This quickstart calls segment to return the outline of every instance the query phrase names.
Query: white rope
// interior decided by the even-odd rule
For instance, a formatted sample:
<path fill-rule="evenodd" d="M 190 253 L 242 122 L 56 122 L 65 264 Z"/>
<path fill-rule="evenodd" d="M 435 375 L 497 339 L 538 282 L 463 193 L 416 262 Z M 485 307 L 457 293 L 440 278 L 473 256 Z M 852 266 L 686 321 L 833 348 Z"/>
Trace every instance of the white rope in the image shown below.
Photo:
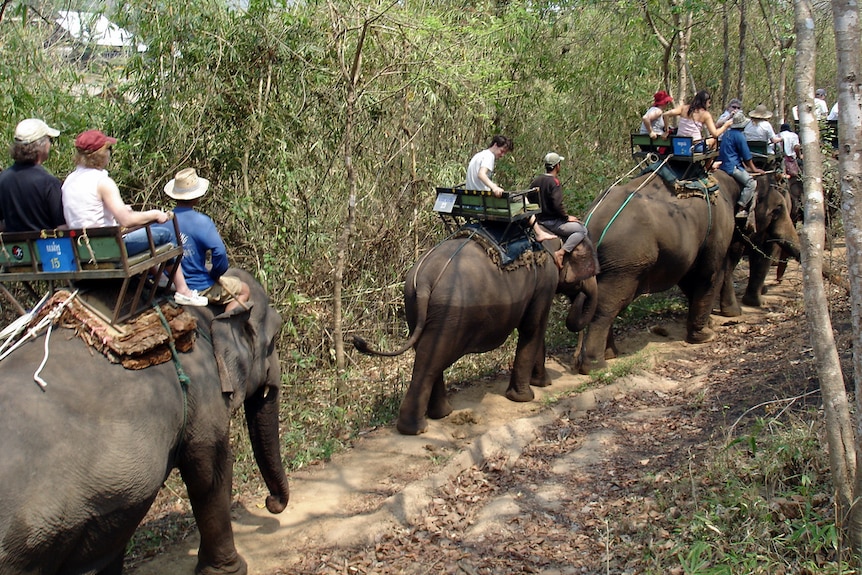
<path fill-rule="evenodd" d="M 5 351 L 0 357 L 0 362 L 31 338 L 35 339 L 42 328 L 48 326 L 48 336 L 45 341 L 46 353 L 40 366 L 34 374 L 34 379 L 39 386 L 44 390 L 47 384 L 38 374 L 42 369 L 47 361 L 48 352 L 47 352 L 51 328 L 53 324 L 59 317 L 65 308 L 77 295 L 79 290 L 75 290 L 64 302 L 54 308 L 33 327 L 28 330 L 24 336 Z"/>
<path fill-rule="evenodd" d="M 49 355 L 49 343 L 53 325 L 53 323 L 48 325 L 44 345 L 44 352 L 43 359 L 33 376 L 34 380 L 40 387 L 44 391 L 47 387 L 47 382 L 41 378 L 40 374 L 47 362 Z"/>

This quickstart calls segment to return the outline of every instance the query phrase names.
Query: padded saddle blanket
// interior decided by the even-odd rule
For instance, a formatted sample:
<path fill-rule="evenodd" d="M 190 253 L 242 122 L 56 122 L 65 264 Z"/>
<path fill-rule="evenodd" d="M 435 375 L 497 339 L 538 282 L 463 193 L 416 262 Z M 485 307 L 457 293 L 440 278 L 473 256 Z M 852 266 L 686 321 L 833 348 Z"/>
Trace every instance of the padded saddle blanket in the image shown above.
<path fill-rule="evenodd" d="M 508 223 L 492 222 L 468 223 L 457 230 L 452 237 L 457 238 L 469 238 L 481 244 L 486 250 L 489 256 L 501 269 L 509 270 L 533 263 L 542 264 L 547 254 L 541 244 L 532 239 L 520 225 L 512 225 Z"/>
<path fill-rule="evenodd" d="M 169 335 L 155 310 L 151 308 L 133 317 L 125 323 L 112 325 L 75 296 L 64 308 L 58 320 L 60 326 L 71 329 L 91 347 L 102 353 L 113 363 L 119 363 L 128 369 L 141 369 L 171 360 L 171 351 L 169 347 Z M 178 352 L 187 352 L 193 348 L 196 334 L 196 317 L 170 301 L 164 301 L 159 304 L 159 308 L 170 326 L 172 339 Z M 67 290 L 57 290 L 37 314 L 36 322 L 72 296 Z"/>
<path fill-rule="evenodd" d="M 705 172 L 699 164 L 681 164 L 669 162 L 662 166 L 662 162 L 656 162 L 644 168 L 642 174 L 654 172 L 667 184 L 671 186 L 676 195 L 683 198 L 687 197 L 708 195 L 714 203 L 714 195 L 719 187 L 717 180 L 711 175 Z"/>

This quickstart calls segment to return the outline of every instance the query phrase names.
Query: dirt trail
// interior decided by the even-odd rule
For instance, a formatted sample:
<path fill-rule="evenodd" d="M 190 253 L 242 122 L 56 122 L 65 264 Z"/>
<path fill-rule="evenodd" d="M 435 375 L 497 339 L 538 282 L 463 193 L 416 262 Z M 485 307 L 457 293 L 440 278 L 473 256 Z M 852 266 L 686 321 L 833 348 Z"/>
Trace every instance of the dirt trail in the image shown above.
<path fill-rule="evenodd" d="M 589 377 L 572 374 L 563 363 L 571 358 L 550 358 L 548 365 L 553 385 L 536 391 L 534 402 L 519 404 L 505 399 L 506 378 L 482 382 L 454 394 L 454 414 L 441 421 L 431 421 L 427 434 L 405 438 L 389 427 L 363 434 L 349 451 L 290 475 L 291 500 L 285 513 L 271 516 L 263 507 L 263 497 L 239 499 L 234 524 L 237 547 L 248 562 L 250 574 L 349 572 L 326 567 L 329 556 L 341 550 L 377 543 L 376 559 L 352 559 L 377 566 L 364 573 L 423 572 L 410 564 L 385 566 L 385 547 L 416 526 L 432 531 L 444 523 L 455 547 L 437 546 L 437 556 L 412 561 L 441 561 L 450 551 L 464 573 L 479 572 L 465 562 L 464 550 L 474 546 L 472 562 L 484 560 L 482 546 L 516 530 L 520 541 L 530 528 L 519 523 L 517 516 L 536 511 L 536 517 L 565 517 L 566 528 L 559 527 L 562 518 L 544 528 L 542 541 L 552 541 L 559 530 L 560 543 L 542 553 L 561 553 L 567 546 L 571 551 L 563 558 L 546 557 L 538 563 L 549 567 L 531 572 L 562 573 L 577 564 L 576 551 L 584 555 L 583 572 L 591 572 L 590 561 L 599 569 L 606 545 L 594 534 L 603 528 L 597 509 L 637 492 L 638 478 L 623 479 L 630 473 L 661 477 L 663 467 L 675 457 L 692 457 L 705 437 L 725 432 L 728 414 L 716 423 L 707 408 L 695 415 L 688 409 L 693 399 L 719 395 L 710 389 L 727 374 L 750 372 L 752 357 L 733 347 L 741 341 L 750 344 L 776 337 L 765 331 L 783 322 L 788 304 L 800 306 L 801 286 L 798 264 L 793 263 L 783 284 L 776 286 L 771 274 L 764 308 L 745 308 L 742 318 L 713 317 L 718 340 L 700 347 L 684 343 L 684 319 L 658 320 L 659 325 L 616 338 L 623 357 L 644 350 L 656 369 L 603 386 L 597 385 L 568 396 L 589 382 Z M 502 488 L 461 502 L 475 508 L 439 511 L 448 489 L 489 484 L 488 474 L 515 470 L 551 443 L 559 448 L 540 457 L 542 474 L 516 484 L 518 488 Z M 193 574 L 197 535 L 129 571 L 135 575 Z M 744 287 L 745 270 L 739 269 L 737 293 Z M 347 558 L 329 561 L 344 566 Z M 583 531 L 585 539 L 579 540 L 574 533 Z M 470 481 L 470 474 L 484 474 Z"/>

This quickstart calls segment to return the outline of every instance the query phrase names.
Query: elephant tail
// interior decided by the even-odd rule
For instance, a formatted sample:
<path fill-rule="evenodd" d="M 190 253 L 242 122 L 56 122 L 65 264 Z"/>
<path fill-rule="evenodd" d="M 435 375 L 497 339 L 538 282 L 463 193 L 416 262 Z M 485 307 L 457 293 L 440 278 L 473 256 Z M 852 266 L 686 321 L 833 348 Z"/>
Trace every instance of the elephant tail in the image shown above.
<path fill-rule="evenodd" d="M 363 354 L 390 357 L 399 356 L 415 346 L 422 336 L 426 323 L 429 301 L 430 291 L 423 294 L 418 295 L 416 308 L 417 312 L 416 325 L 408 339 L 401 347 L 394 351 L 384 351 L 372 349 L 366 341 L 357 335 L 353 335 L 352 342 L 355 348 Z"/>
<path fill-rule="evenodd" d="M 352 335 L 352 342 L 355 348 L 360 352 L 367 355 L 373 355 L 391 357 L 397 356 L 402 354 L 415 345 L 418 341 L 421 335 L 421 329 L 417 328 L 403 346 L 394 351 L 384 351 L 372 349 L 364 339 L 357 335 Z"/>

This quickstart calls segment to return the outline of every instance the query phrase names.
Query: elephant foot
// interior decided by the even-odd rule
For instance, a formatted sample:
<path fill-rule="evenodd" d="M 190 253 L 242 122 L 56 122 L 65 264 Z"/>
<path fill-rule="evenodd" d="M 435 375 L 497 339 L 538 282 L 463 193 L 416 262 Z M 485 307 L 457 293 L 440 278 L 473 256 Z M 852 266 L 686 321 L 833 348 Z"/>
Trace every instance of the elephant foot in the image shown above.
<path fill-rule="evenodd" d="M 585 360 L 579 364 L 578 369 L 578 373 L 585 375 L 590 375 L 594 371 L 602 370 L 607 368 L 607 362 L 603 359 L 601 360 L 596 360 L 592 361 L 588 360 Z"/>
<path fill-rule="evenodd" d="M 715 338 L 715 332 L 707 327 L 700 330 L 690 331 L 687 336 L 686 339 L 687 342 L 693 344 L 699 344 L 709 342 Z"/>
<path fill-rule="evenodd" d="M 740 306 L 737 303 L 736 305 L 725 308 L 720 309 L 718 315 L 725 317 L 737 317 L 743 314 Z"/>
<path fill-rule="evenodd" d="M 516 389 L 511 387 L 506 391 L 506 397 L 510 400 L 514 402 L 528 402 L 534 400 L 534 393 L 530 387 L 528 386 L 525 392 L 520 392 Z"/>
<path fill-rule="evenodd" d="M 761 307 L 761 302 L 760 298 L 758 293 L 753 295 L 747 293 L 742 297 L 742 304 L 752 307 Z"/>
<path fill-rule="evenodd" d="M 429 406 L 427 413 L 428 417 L 432 419 L 442 419 L 446 417 L 452 413 L 453 409 L 451 405 L 448 400 L 436 406 Z"/>
<path fill-rule="evenodd" d="M 610 348 L 610 347 L 605 350 L 604 357 L 605 360 L 613 359 L 617 358 L 617 350 L 614 348 Z M 604 369 L 605 365 L 598 369 Z"/>
<path fill-rule="evenodd" d="M 398 432 L 404 435 L 418 435 L 427 431 L 427 421 L 425 418 L 421 418 L 414 422 L 406 422 L 400 419 L 396 423 L 396 428 Z"/>
<path fill-rule="evenodd" d="M 195 575 L 247 575 L 248 571 L 247 565 L 244 559 L 237 554 L 234 561 L 228 564 L 218 566 L 210 565 L 205 565 L 198 563 L 195 569 Z"/>
<path fill-rule="evenodd" d="M 551 378 L 546 374 L 541 377 L 535 377 L 531 378 L 530 382 L 530 386 L 537 387 L 547 387 L 551 385 Z"/>

